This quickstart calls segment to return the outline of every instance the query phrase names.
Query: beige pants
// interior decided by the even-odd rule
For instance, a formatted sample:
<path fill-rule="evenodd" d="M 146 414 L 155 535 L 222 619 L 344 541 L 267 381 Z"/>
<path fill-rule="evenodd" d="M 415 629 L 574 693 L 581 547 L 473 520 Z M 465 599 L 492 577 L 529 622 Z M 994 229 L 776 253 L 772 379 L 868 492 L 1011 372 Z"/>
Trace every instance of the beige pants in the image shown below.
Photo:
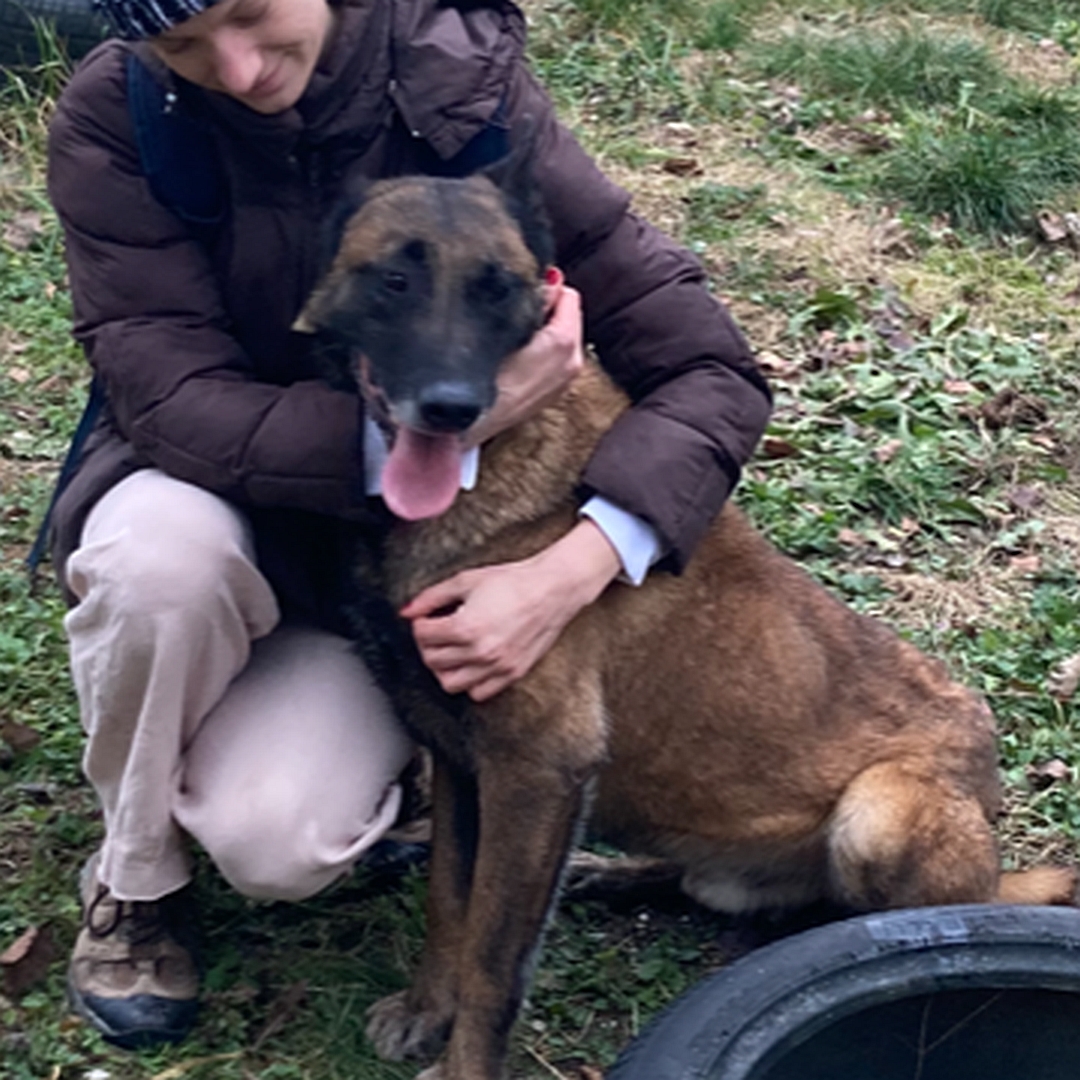
<path fill-rule="evenodd" d="M 185 833 L 197 838 L 235 889 L 254 898 L 299 899 L 313 894 L 343 874 L 391 826 L 402 796 L 396 781 L 413 748 L 348 641 L 312 627 L 280 624 L 275 597 L 256 565 L 245 516 L 217 496 L 149 469 L 131 475 L 102 498 L 88 517 L 80 548 L 68 559 L 66 577 L 79 602 L 65 620 L 83 722 L 88 738 L 83 765 L 103 804 L 106 835 L 98 874 L 116 897 L 129 900 L 154 900 L 182 886 L 191 878 Z"/>

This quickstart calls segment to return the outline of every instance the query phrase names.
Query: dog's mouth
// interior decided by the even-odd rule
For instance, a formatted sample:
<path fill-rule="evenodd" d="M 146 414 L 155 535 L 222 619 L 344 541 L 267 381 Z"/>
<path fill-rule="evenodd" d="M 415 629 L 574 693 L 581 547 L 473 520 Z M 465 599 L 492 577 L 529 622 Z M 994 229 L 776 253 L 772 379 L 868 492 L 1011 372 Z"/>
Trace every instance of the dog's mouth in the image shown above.
<path fill-rule="evenodd" d="M 419 391 L 415 400 L 393 401 L 377 382 L 369 358 L 360 352 L 355 359 L 354 376 L 372 417 L 387 437 L 389 451 L 379 479 L 383 500 L 396 517 L 410 522 L 441 516 L 450 508 L 461 488 L 465 437 L 493 402 L 473 385 L 459 380 L 436 381 Z M 550 316 L 562 291 L 563 279 L 560 270 L 548 268 L 543 286 L 546 315 Z"/>
<path fill-rule="evenodd" d="M 357 364 L 358 383 L 372 418 L 386 434 L 389 448 L 380 479 L 382 497 L 393 514 L 402 520 L 415 521 L 439 516 L 447 511 L 453 503 L 461 487 L 464 432 L 472 425 L 448 431 L 431 431 L 401 417 L 373 378 L 369 360 L 361 354 Z"/>
<path fill-rule="evenodd" d="M 382 495 L 389 509 L 400 519 L 411 521 L 437 517 L 450 508 L 461 486 L 463 448 L 460 436 L 451 434 L 427 434 L 402 425 L 396 430 L 382 474 Z"/>

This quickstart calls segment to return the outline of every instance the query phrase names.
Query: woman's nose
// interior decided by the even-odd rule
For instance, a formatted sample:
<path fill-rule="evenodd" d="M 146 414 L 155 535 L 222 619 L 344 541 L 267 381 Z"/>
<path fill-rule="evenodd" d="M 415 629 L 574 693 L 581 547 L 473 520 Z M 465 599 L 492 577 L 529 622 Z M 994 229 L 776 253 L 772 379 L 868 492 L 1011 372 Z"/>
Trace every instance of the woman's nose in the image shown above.
<path fill-rule="evenodd" d="M 259 47 L 249 34 L 241 30 L 223 27 L 213 40 L 213 61 L 216 80 L 227 93 L 241 95 L 248 93 L 261 76 L 263 63 Z"/>

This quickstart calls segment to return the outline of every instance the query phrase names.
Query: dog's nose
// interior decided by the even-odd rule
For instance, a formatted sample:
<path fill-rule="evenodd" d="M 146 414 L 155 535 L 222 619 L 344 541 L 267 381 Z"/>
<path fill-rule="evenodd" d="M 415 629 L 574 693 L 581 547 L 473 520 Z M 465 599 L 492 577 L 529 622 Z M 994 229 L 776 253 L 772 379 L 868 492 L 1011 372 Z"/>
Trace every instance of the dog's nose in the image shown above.
<path fill-rule="evenodd" d="M 475 388 L 466 383 L 458 381 L 441 381 L 424 388 L 419 395 L 417 403 L 420 416 L 426 428 L 431 431 L 453 433 L 466 431 L 477 419 L 483 410 L 483 405 Z"/>

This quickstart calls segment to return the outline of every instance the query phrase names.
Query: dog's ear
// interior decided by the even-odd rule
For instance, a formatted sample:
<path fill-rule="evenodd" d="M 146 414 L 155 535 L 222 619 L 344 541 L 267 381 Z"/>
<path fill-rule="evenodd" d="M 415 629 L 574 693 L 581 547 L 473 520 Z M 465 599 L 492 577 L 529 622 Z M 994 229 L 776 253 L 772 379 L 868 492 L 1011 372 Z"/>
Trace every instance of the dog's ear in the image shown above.
<path fill-rule="evenodd" d="M 510 134 L 511 150 L 503 157 L 480 172 L 499 188 L 506 200 L 509 210 L 521 229 L 526 243 L 543 271 L 554 264 L 556 254 L 550 221 L 540 188 L 535 178 L 533 163 L 537 140 L 537 125 L 531 117 L 526 117 Z"/>
<path fill-rule="evenodd" d="M 320 232 L 320 266 L 323 274 L 328 270 L 340 248 L 348 222 L 366 201 L 374 182 L 367 178 L 358 177 L 349 181 L 344 190 L 324 222 Z"/>
<path fill-rule="evenodd" d="M 343 285 L 340 274 L 330 271 L 321 279 L 290 328 L 297 333 L 316 335 L 326 329 L 326 318 L 329 312 L 333 310 L 341 297 Z"/>
<path fill-rule="evenodd" d="M 351 182 L 323 224 L 319 238 L 320 271 L 318 283 L 292 326 L 293 330 L 300 333 L 315 334 L 321 329 L 321 317 L 336 297 L 340 282 L 336 281 L 330 270 L 341 245 L 349 222 L 366 200 L 373 182 L 367 179 L 361 178 Z"/>

